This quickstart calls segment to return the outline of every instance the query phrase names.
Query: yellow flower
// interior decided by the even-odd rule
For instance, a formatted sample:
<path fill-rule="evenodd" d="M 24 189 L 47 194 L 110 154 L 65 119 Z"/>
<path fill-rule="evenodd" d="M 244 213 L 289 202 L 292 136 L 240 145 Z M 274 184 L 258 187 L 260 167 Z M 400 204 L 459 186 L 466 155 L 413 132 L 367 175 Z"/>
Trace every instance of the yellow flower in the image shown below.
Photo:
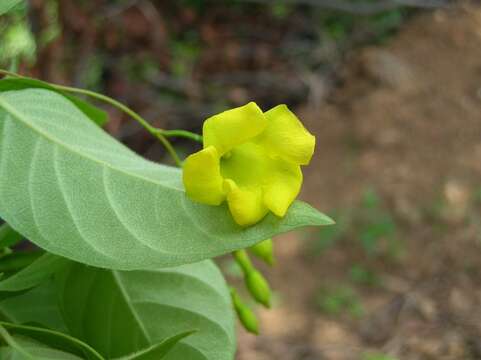
<path fill-rule="evenodd" d="M 269 211 L 282 218 L 298 194 L 302 183 L 302 173 L 299 165 L 308 165 L 314 151 L 315 139 L 303 126 L 296 116 L 284 105 L 279 105 L 264 113 L 253 101 L 246 105 L 223 112 L 207 119 L 203 126 L 204 145 L 202 150 L 189 156 L 184 163 L 183 180 L 187 195 L 194 201 L 211 205 L 219 205 L 226 200 L 234 220 L 240 225 L 251 225 L 261 220 Z"/>

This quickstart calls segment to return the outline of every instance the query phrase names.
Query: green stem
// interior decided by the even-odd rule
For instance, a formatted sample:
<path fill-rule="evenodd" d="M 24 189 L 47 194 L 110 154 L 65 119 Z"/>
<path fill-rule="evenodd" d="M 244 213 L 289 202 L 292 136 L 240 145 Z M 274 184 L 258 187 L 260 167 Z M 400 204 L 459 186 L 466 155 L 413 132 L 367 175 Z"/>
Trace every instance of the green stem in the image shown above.
<path fill-rule="evenodd" d="M 233 256 L 238 265 L 240 266 L 244 274 L 245 275 L 254 270 L 255 270 L 249 256 L 245 250 L 238 250 L 233 252 Z"/>
<path fill-rule="evenodd" d="M 151 125 L 137 113 L 121 103 L 114 99 L 109 97 L 89 90 L 76 88 L 50 83 L 48 84 L 58 90 L 85 95 L 105 102 L 117 108 L 125 113 L 135 120 L 162 143 L 174 160 L 177 166 L 182 167 L 182 163 L 171 144 L 164 135 Z M 22 77 L 17 74 L 4 70 L 0 70 L 0 74 L 16 77 Z"/>
<path fill-rule="evenodd" d="M 182 137 L 198 142 L 202 143 L 204 138 L 200 135 L 189 131 L 183 130 L 170 130 L 156 129 L 156 131 L 157 131 L 166 137 Z"/>
<path fill-rule="evenodd" d="M 0 74 L 7 76 L 15 77 L 16 78 L 21 78 L 22 76 L 10 71 L 5 70 L 1 69 L 0 70 Z"/>
<path fill-rule="evenodd" d="M 170 143 L 165 136 L 160 133 L 144 119 L 138 114 L 126 106 L 119 102 L 107 96 L 87 90 L 54 84 L 50 84 L 55 88 L 59 90 L 64 91 L 81 94 L 92 97 L 105 102 L 117 108 L 125 113 L 135 120 L 162 143 L 169 153 L 174 160 L 177 166 L 181 167 L 182 163 L 180 159 L 176 153 L 173 147 Z"/>

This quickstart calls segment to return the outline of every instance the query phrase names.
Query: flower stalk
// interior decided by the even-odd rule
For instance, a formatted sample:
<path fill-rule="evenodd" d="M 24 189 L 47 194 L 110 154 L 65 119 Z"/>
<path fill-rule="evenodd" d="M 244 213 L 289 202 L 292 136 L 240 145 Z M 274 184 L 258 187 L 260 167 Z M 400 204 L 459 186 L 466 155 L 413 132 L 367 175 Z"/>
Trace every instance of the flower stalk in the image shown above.
<path fill-rule="evenodd" d="M 182 167 L 182 163 L 174 148 L 167 138 L 163 130 L 156 128 L 151 125 L 146 120 L 133 110 L 116 100 L 107 96 L 88 90 L 50 83 L 48 84 L 55 89 L 61 91 L 79 94 L 91 97 L 109 104 L 122 111 L 136 121 L 152 135 L 158 139 L 166 149 L 178 167 Z M 0 69 L 0 74 L 7 76 L 18 78 L 24 78 L 21 75 L 8 71 Z"/>

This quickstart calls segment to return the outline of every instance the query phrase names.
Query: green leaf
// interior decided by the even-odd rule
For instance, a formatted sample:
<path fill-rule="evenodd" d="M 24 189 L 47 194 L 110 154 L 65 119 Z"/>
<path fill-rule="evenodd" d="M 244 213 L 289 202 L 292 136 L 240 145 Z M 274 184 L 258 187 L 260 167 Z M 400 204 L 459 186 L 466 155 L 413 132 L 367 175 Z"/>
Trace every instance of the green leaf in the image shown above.
<path fill-rule="evenodd" d="M 163 358 L 179 341 L 196 332 L 194 331 L 187 331 L 171 337 L 165 340 L 142 351 L 116 359 L 114 360 L 159 360 Z"/>
<path fill-rule="evenodd" d="M 50 276 L 61 269 L 65 264 L 69 260 L 47 253 L 37 259 L 28 266 L 10 277 L 0 281 L 0 300 L 13 296 L 18 293 L 32 288 L 38 285 Z"/>
<path fill-rule="evenodd" d="M 91 120 L 98 125 L 101 126 L 105 125 L 108 121 L 108 116 L 106 112 L 78 98 L 62 91 L 56 90 L 51 84 L 35 79 L 24 77 L 18 78 L 7 78 L 0 80 L 0 92 L 7 91 L 35 88 L 39 88 L 54 91 L 62 95 L 72 102 L 73 104 Z"/>
<path fill-rule="evenodd" d="M 20 336 L 12 336 L 8 338 L 9 347 L 0 347 L 0 359 L 5 360 L 82 360 L 82 358 L 76 356 L 50 347 L 46 345 L 26 337 Z"/>
<path fill-rule="evenodd" d="M 88 345 L 68 335 L 58 332 L 34 326 L 19 325 L 5 322 L 0 322 L 0 326 L 7 330 L 9 334 L 24 336 L 39 342 L 54 349 L 63 351 L 90 360 L 104 360 L 104 358 Z"/>
<path fill-rule="evenodd" d="M 22 236 L 11 228 L 7 223 L 3 223 L 5 224 L 0 225 L 0 249 L 2 249 L 6 247 L 11 247 L 13 246 L 22 240 Z"/>
<path fill-rule="evenodd" d="M 1 0 L 0 3 L 0 15 L 2 15 L 8 12 L 14 7 L 24 1 L 25 0 Z"/>
<path fill-rule="evenodd" d="M 0 257 L 0 273 L 14 273 L 19 271 L 28 266 L 33 262 L 39 258 L 44 252 L 42 251 L 20 251 L 8 253 Z"/>
<path fill-rule="evenodd" d="M 331 219 L 304 203 L 296 201 L 282 220 L 271 213 L 255 226 L 243 229 L 234 222 L 226 206 L 210 206 L 194 203 L 185 196 L 179 169 L 154 163 L 143 159 L 115 140 L 95 125 L 67 99 L 57 93 L 43 89 L 27 89 L 0 93 L 0 216 L 25 237 L 52 253 L 94 266 L 124 270 L 166 267 L 195 262 L 250 246 L 274 235 L 305 226 L 333 224 Z"/>
<path fill-rule="evenodd" d="M 133 353 L 145 351 L 153 345 L 165 340 L 176 334 L 197 330 L 193 335 L 183 339 L 165 356 L 165 360 L 230 360 L 234 359 L 235 345 L 234 318 L 230 296 L 224 280 L 218 269 L 210 260 L 198 263 L 160 270 L 130 271 L 117 271 L 100 269 L 73 263 L 62 274 L 60 280 L 60 300 L 62 313 L 70 333 L 93 347 L 106 358 L 122 357 Z"/>
<path fill-rule="evenodd" d="M 32 359 L 34 359 L 33 358 L 32 354 L 22 347 L 18 341 L 12 337 L 8 331 L 2 326 L 0 324 L 0 336 L 3 340 L 11 349 L 17 353 L 19 357 L 23 356 L 23 358 Z M 13 353 L 13 351 L 11 355 L 10 353 L 10 358 L 14 358 L 15 357 Z"/>
<path fill-rule="evenodd" d="M 62 318 L 58 304 L 58 292 L 55 284 L 51 279 L 44 282 L 40 285 L 19 295 L 13 296 L 0 302 L 0 320 L 18 324 L 38 324 L 42 326 L 62 332 L 68 331 Z"/>

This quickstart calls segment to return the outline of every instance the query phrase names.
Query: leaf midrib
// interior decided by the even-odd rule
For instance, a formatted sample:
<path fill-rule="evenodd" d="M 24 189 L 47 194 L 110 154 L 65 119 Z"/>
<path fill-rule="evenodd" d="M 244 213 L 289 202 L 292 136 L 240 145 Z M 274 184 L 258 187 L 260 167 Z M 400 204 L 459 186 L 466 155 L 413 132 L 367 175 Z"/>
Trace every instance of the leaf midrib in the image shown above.
<path fill-rule="evenodd" d="M 4 96 L 0 95 L 0 105 L 6 112 L 19 121 L 25 126 L 32 131 L 35 132 L 46 139 L 54 145 L 64 148 L 65 150 L 87 159 L 98 164 L 102 167 L 105 167 L 123 174 L 129 176 L 137 178 L 147 182 L 155 184 L 161 187 L 183 193 L 184 191 L 178 188 L 166 185 L 167 184 L 140 175 L 132 172 L 128 172 L 121 168 L 115 167 L 108 163 L 96 158 L 80 152 L 63 142 L 38 128 L 32 124 L 26 119 L 24 119 L 24 114 L 18 111 L 6 100 Z M 145 159 L 139 156 L 139 159 L 143 161 L 149 161 Z M 155 165 L 159 166 L 158 164 L 154 163 Z M 167 167 L 167 165 L 162 165 Z"/>
<path fill-rule="evenodd" d="M 228 307 L 232 306 L 225 294 L 218 290 L 218 289 L 208 282 L 199 277 L 193 275 L 186 272 L 182 272 L 173 270 L 169 270 L 168 268 L 164 270 L 138 270 L 138 272 L 153 273 L 159 274 L 161 277 L 162 275 L 169 276 L 176 276 L 187 279 L 191 281 L 195 282 L 208 289 L 212 292 L 216 294 L 219 298 L 223 300 L 223 303 Z M 227 334 L 229 332 L 222 326 L 221 326 Z M 183 309 L 182 307 L 176 305 L 176 308 Z M 211 319 L 209 317 L 205 316 L 207 319 Z M 191 311 L 189 308 L 185 310 Z M 167 306 L 170 304 L 164 304 Z M 140 300 L 136 302 L 141 302 Z"/>
<path fill-rule="evenodd" d="M 124 300 L 131 313 L 138 325 L 143 335 L 150 345 L 152 344 L 152 340 L 150 336 L 142 322 L 137 312 L 133 307 L 132 302 L 128 293 L 127 292 L 117 271 L 110 270 L 110 272 L 116 285 L 117 285 L 120 292 L 124 298 Z"/>
<path fill-rule="evenodd" d="M 225 328 L 218 322 L 208 316 L 194 310 L 183 307 L 165 303 L 158 303 L 157 301 L 149 299 L 145 299 L 143 300 L 138 300 L 132 303 L 135 304 L 149 304 L 161 307 L 166 308 L 177 310 L 186 313 L 191 314 L 197 317 L 202 319 L 207 322 L 212 324 L 212 325 L 223 333 L 229 341 L 231 346 L 235 345 L 231 341 L 229 334 Z"/>
<path fill-rule="evenodd" d="M 199 313 L 191 309 L 164 303 L 160 304 L 152 300 L 132 301 L 122 282 L 121 276 L 118 271 L 111 270 L 110 273 L 112 274 L 114 281 L 123 297 L 125 302 L 131 313 L 149 344 L 153 343 L 150 335 L 145 328 L 134 306 L 137 303 L 149 303 L 173 309 L 176 309 L 193 314 L 204 319 L 215 326 L 223 333 L 229 341 L 231 347 L 234 348 L 235 344 L 233 343 L 228 331 L 219 323 L 207 316 L 201 313 Z M 188 276 L 189 278 L 194 279 L 205 286 L 206 286 L 223 299 L 225 298 L 210 284 L 192 276 Z M 181 340 L 180 342 L 194 349 L 202 354 L 207 359 L 206 355 L 202 350 L 195 347 L 188 343 Z M 186 276 L 182 273 L 175 273 L 179 276 Z M 175 272 L 168 272 L 169 274 L 173 274 Z"/>

